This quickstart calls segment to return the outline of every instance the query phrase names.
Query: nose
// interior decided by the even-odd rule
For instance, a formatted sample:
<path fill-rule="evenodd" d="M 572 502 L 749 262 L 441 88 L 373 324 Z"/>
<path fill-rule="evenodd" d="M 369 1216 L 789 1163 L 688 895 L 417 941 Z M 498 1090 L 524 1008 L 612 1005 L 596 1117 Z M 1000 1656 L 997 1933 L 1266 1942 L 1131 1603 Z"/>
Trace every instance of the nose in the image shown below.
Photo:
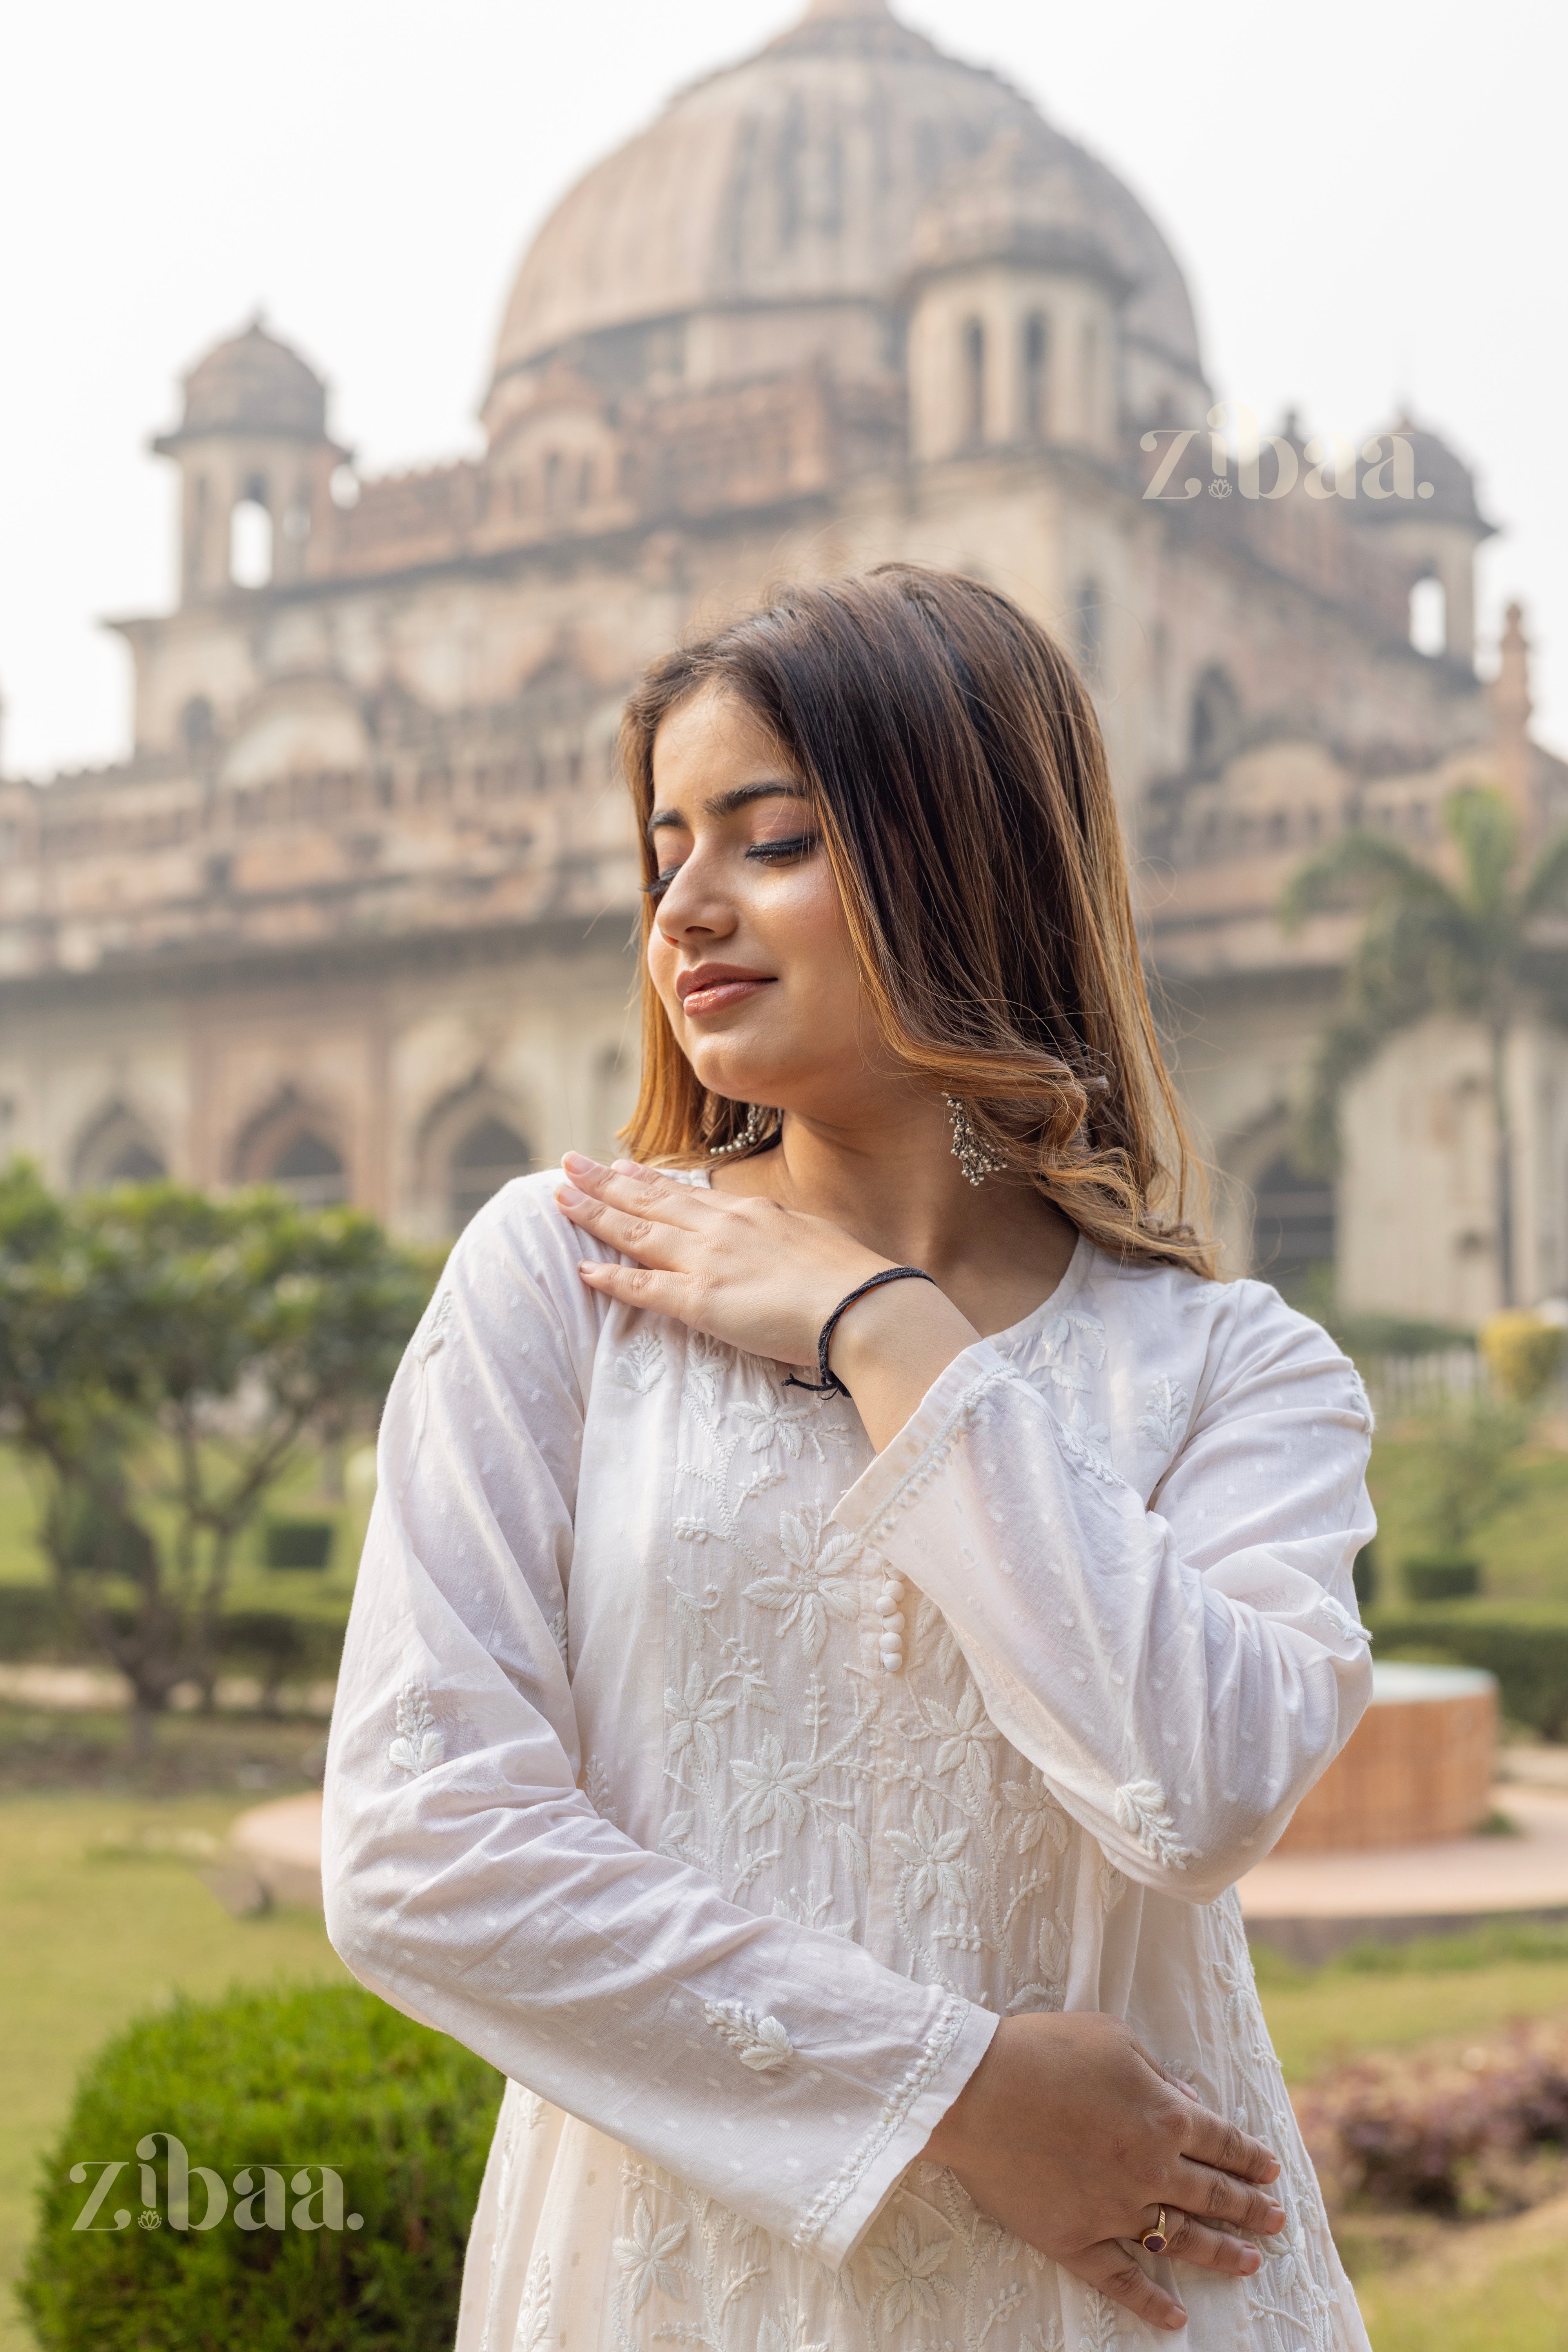
<path fill-rule="evenodd" d="M 735 914 L 721 894 L 704 879 L 701 862 L 695 856 L 685 862 L 658 903 L 655 919 L 658 931 L 671 946 L 678 947 L 698 939 L 708 940 L 727 936 L 735 927 Z"/>

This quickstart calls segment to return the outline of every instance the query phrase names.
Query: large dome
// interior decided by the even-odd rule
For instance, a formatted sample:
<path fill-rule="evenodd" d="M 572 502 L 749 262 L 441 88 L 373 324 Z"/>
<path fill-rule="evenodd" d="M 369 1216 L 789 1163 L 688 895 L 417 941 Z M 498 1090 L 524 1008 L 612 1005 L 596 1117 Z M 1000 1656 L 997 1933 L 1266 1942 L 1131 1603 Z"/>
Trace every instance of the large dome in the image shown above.
<path fill-rule="evenodd" d="M 893 300 L 910 267 L 915 218 L 1003 133 L 1022 134 L 1033 157 L 1052 162 L 1071 191 L 1075 227 L 1089 215 L 1131 288 L 1124 331 L 1201 378 L 1196 332 L 1187 290 L 1174 258 L 1141 204 L 1104 165 L 1045 124 L 1031 103 L 994 74 L 948 57 L 893 18 L 881 0 L 816 0 L 801 23 L 747 61 L 711 75 L 678 95 L 650 128 L 595 166 L 551 215 L 524 258 L 507 306 L 496 357 L 496 385 L 563 347 L 612 330 L 721 310 Z"/>

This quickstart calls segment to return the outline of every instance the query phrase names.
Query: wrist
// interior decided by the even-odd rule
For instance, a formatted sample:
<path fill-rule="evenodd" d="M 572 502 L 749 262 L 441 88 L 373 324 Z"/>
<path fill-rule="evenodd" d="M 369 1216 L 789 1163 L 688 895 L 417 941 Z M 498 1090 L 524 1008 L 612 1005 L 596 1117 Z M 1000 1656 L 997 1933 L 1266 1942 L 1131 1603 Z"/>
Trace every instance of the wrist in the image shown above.
<path fill-rule="evenodd" d="M 929 1353 L 933 1344 L 946 1351 L 947 1360 L 973 1342 L 975 1335 L 962 1314 L 933 1282 L 910 1276 L 876 1287 L 847 1307 L 832 1334 L 827 1355 L 828 1367 L 854 1395 L 868 1373 L 894 1361 Z"/>

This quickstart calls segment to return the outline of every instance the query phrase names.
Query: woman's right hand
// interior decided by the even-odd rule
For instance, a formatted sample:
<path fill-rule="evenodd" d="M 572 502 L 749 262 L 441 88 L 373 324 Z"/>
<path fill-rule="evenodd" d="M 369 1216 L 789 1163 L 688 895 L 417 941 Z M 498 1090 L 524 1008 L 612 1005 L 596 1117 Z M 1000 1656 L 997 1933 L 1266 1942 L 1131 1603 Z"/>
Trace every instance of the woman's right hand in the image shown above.
<path fill-rule="evenodd" d="M 1186 2323 L 1183 2307 L 1152 2280 L 1118 2241 L 1139 2241 L 1166 2208 L 1172 2258 L 1235 2275 L 1250 2275 L 1261 2263 L 1258 2250 L 1229 2231 L 1271 2235 L 1284 2226 L 1285 2211 L 1265 2190 L 1280 2171 L 1277 2158 L 1260 2143 L 1215 2115 L 1162 2074 L 1121 2021 L 1095 2012 L 1028 2014 L 1002 2020 L 984 2058 L 922 2151 L 923 2159 L 950 2168 L 976 2205 L 1012 2232 L 1152 2325 L 1177 2330 Z"/>

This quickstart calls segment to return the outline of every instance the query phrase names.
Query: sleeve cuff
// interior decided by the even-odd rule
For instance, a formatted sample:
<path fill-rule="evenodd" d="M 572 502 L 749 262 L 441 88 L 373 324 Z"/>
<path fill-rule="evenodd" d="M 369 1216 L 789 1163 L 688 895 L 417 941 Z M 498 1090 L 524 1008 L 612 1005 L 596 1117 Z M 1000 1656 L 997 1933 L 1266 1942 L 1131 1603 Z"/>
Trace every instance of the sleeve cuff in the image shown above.
<path fill-rule="evenodd" d="M 819 2194 L 795 2234 L 795 2244 L 836 2270 L 855 2252 L 904 2170 L 919 2157 L 934 2129 L 971 2077 L 997 2028 L 998 2017 L 965 2000 L 956 1997 L 945 2003 L 927 2041 L 889 2097 L 875 2126 Z"/>
<path fill-rule="evenodd" d="M 941 1373 L 905 1425 L 862 1474 L 833 1509 L 832 1521 L 876 1547 L 945 1462 L 963 1436 L 981 1402 L 994 1387 L 1015 1383 L 1019 1377 L 1007 1360 L 984 1339 L 963 1351 Z"/>

